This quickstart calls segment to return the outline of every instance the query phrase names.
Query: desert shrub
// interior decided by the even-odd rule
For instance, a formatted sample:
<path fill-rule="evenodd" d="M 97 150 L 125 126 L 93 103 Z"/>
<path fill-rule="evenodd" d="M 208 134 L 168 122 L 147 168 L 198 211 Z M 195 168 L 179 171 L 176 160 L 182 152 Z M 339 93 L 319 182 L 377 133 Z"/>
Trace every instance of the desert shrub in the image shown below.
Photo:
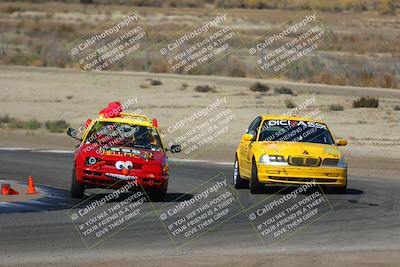
<path fill-rule="evenodd" d="M 296 104 L 292 101 L 288 99 L 286 101 L 285 99 L 285 104 L 286 108 L 295 108 L 296 106 Z"/>
<path fill-rule="evenodd" d="M 378 12 L 382 15 L 388 15 L 395 16 L 396 14 L 396 4 L 394 2 L 396 1 L 382 1 L 378 7 Z"/>
<path fill-rule="evenodd" d="M 168 64 L 163 61 L 159 61 L 157 62 L 152 64 L 150 68 L 150 72 L 157 73 L 167 73 L 169 72 L 169 68 Z"/>
<path fill-rule="evenodd" d="M 30 130 L 38 129 L 41 127 L 41 123 L 39 122 L 35 119 L 31 119 L 27 121 L 25 121 L 10 117 L 7 115 L 0 117 L 0 127 L 8 128 L 13 129 L 32 129 Z"/>
<path fill-rule="evenodd" d="M 239 59 L 233 58 L 225 68 L 227 72 L 227 76 L 232 77 L 246 77 L 247 75 L 247 69 L 245 64 L 238 60 Z"/>
<path fill-rule="evenodd" d="M 7 6 L 4 11 L 5 13 L 9 13 L 20 12 L 24 11 L 24 9 L 20 7 L 8 6 Z"/>
<path fill-rule="evenodd" d="M 308 80 L 309 82 L 326 84 L 339 85 L 346 85 L 347 83 L 346 78 L 340 75 L 333 75 L 329 73 L 324 72 L 322 73 L 317 75 Z"/>
<path fill-rule="evenodd" d="M 356 108 L 361 108 L 365 107 L 370 108 L 378 108 L 379 104 L 379 100 L 375 98 L 365 97 L 361 97 L 360 99 L 353 101 L 353 107 Z"/>
<path fill-rule="evenodd" d="M 393 74 L 392 75 L 386 74 L 384 75 L 383 76 L 383 81 L 380 86 L 386 88 L 395 88 L 396 86 L 395 82 L 395 78 Z"/>
<path fill-rule="evenodd" d="M 265 92 L 269 91 L 270 88 L 265 84 L 258 82 L 256 82 L 251 85 L 250 84 L 249 90 L 255 92 Z"/>
<path fill-rule="evenodd" d="M 48 121 L 45 123 L 45 127 L 49 132 L 56 133 L 61 133 L 65 131 L 69 126 L 69 124 L 64 120 L 57 120 L 55 121 Z"/>
<path fill-rule="evenodd" d="M 25 123 L 22 121 L 18 119 L 11 117 L 7 117 L 9 118 L 5 118 L 4 123 L 3 121 L 2 126 L 3 128 L 16 129 L 21 129 L 25 128 Z"/>
<path fill-rule="evenodd" d="M 212 93 L 216 92 L 216 90 L 214 86 L 204 85 L 197 85 L 194 89 L 194 91 L 203 93 L 212 92 Z"/>
<path fill-rule="evenodd" d="M 151 80 L 150 83 L 150 85 L 155 86 L 162 85 L 162 82 L 159 80 Z"/>
<path fill-rule="evenodd" d="M 8 116 L 10 115 L 2 115 L 4 116 L 0 116 L 0 124 L 7 124 L 11 122 L 11 120 L 12 120 L 14 119 Z"/>
<path fill-rule="evenodd" d="M 181 84 L 181 88 L 179 89 L 183 90 L 186 90 L 187 89 L 189 85 L 188 84 L 184 82 L 184 83 Z"/>
<path fill-rule="evenodd" d="M 35 130 L 33 129 L 38 129 L 42 126 L 41 123 L 34 119 L 30 119 L 32 120 L 29 120 L 25 122 L 25 127 L 23 128 L 28 129 L 30 129 Z"/>
<path fill-rule="evenodd" d="M 395 105 L 393 108 L 394 110 L 399 111 L 400 109 L 400 105 Z"/>
<path fill-rule="evenodd" d="M 284 86 L 280 86 L 282 87 L 276 88 L 275 87 L 274 92 L 278 94 L 287 94 L 292 95 L 293 93 L 292 89 L 289 88 Z"/>
<path fill-rule="evenodd" d="M 60 33 L 61 32 L 74 33 L 76 30 L 74 26 L 67 24 L 58 24 L 60 25 L 56 25 L 56 31 Z"/>
<path fill-rule="evenodd" d="M 333 104 L 329 106 L 329 110 L 334 111 L 343 111 L 344 109 L 344 107 L 342 105 L 338 104 Z"/>

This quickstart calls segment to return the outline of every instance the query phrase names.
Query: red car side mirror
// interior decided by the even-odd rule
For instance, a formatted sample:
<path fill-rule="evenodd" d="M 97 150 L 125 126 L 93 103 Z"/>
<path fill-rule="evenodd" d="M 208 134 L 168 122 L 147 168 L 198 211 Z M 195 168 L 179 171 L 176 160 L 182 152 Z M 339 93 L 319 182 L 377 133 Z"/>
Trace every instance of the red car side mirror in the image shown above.
<path fill-rule="evenodd" d="M 152 121 L 152 125 L 157 128 L 158 128 L 158 123 L 157 119 L 153 118 Z"/>

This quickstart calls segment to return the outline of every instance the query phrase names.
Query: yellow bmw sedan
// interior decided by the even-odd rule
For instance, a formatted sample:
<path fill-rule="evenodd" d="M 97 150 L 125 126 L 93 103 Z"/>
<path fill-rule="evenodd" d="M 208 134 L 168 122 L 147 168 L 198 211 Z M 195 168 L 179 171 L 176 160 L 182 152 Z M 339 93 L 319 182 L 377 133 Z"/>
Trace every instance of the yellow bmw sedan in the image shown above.
<path fill-rule="evenodd" d="M 276 115 L 263 115 L 254 119 L 243 136 L 236 151 L 233 175 L 233 181 L 236 188 L 250 188 L 251 193 L 260 193 L 269 184 L 284 184 L 293 185 L 314 184 L 328 187 L 339 193 L 345 193 L 347 186 L 347 162 L 337 146 L 347 146 L 347 140 L 343 139 L 334 140 L 328 128 L 324 122 L 315 119 Z"/>

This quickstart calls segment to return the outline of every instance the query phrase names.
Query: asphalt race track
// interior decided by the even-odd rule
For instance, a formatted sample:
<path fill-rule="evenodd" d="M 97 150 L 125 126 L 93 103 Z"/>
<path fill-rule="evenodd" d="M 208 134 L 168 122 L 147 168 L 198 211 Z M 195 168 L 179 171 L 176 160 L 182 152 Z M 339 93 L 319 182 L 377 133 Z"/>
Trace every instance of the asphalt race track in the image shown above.
<path fill-rule="evenodd" d="M 28 151 L 0 151 L 0 179 L 10 179 L 26 182 L 27 175 L 33 175 L 38 188 L 49 194 L 46 198 L 25 203 L 0 205 L 0 252 L 3 263 L 24 255 L 24 258 L 39 257 L 43 254 L 62 257 L 66 255 L 102 255 L 124 253 L 158 253 L 176 250 L 156 213 L 151 211 L 156 207 L 177 203 L 192 196 L 186 193 L 196 194 L 195 188 L 216 175 L 225 176 L 230 184 L 232 167 L 223 164 L 176 162 L 171 163 L 171 173 L 167 201 L 163 203 L 143 203 L 149 212 L 146 216 L 89 250 L 83 242 L 66 211 L 81 201 L 69 198 L 69 191 L 72 167 L 72 154 L 67 153 L 63 154 Z M 180 248 L 183 251 L 227 251 L 231 250 L 252 251 L 313 251 L 373 249 L 396 249 L 400 247 L 400 193 L 400 180 L 394 179 L 349 177 L 349 188 L 347 194 L 325 194 L 331 206 L 330 212 L 286 238 L 275 242 L 262 242 L 249 222 L 247 212 L 241 212 L 203 235 Z M 277 198 L 293 189 L 282 190 L 278 187 L 270 190 L 269 194 L 251 195 L 248 189 L 234 190 L 245 208 L 249 207 L 270 197 Z M 96 190 L 88 190 L 87 194 L 94 194 Z M 309 192 L 298 197 L 305 198 Z"/>

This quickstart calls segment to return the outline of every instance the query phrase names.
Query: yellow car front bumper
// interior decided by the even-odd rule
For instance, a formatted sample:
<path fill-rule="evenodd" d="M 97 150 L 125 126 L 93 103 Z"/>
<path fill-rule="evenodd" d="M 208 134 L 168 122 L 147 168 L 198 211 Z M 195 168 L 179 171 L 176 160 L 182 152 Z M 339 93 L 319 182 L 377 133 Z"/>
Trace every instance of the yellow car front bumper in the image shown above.
<path fill-rule="evenodd" d="M 268 183 L 291 184 L 297 184 L 301 185 L 306 183 L 313 182 L 317 185 L 326 185 L 334 187 L 343 187 L 346 185 L 347 175 L 347 169 L 342 168 L 328 167 L 311 167 L 285 166 L 276 166 L 266 165 L 259 163 L 257 165 L 258 174 L 258 178 L 261 183 Z"/>

